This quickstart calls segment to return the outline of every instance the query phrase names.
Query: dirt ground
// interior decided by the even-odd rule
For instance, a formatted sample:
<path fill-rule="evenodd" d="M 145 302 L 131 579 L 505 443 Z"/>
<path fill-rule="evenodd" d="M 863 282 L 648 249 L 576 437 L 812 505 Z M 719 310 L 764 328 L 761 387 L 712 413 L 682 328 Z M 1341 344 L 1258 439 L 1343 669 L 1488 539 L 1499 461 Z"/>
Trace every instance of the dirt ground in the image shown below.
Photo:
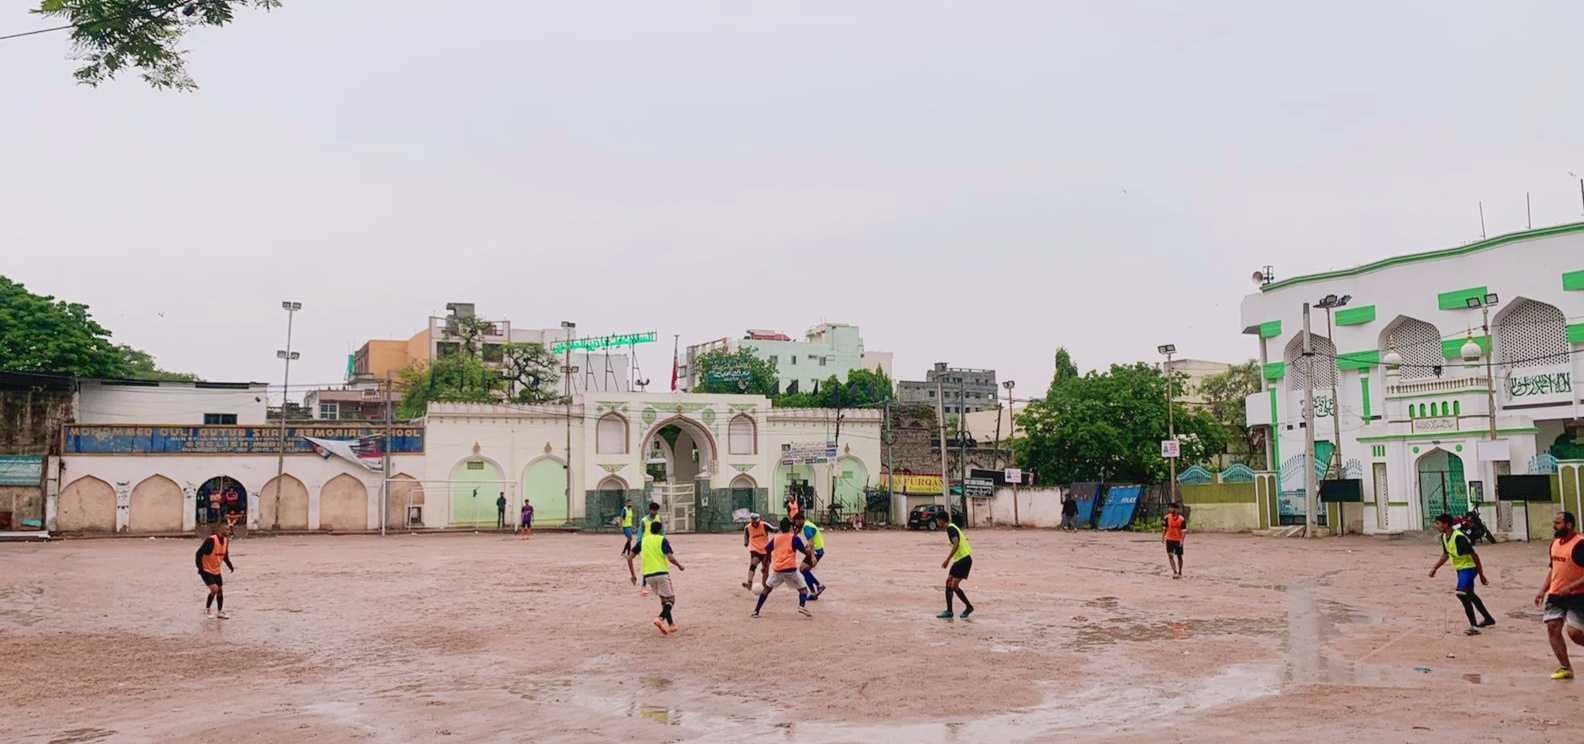
<path fill-rule="evenodd" d="M 228 621 L 206 620 L 192 556 L 198 541 L 120 539 L 0 545 L 0 738 L 6 741 L 329 742 L 355 741 L 590 742 L 622 740 L 735 742 L 768 735 L 787 742 L 1171 741 L 1584 742 L 1584 684 L 1549 681 L 1554 665 L 1532 597 L 1545 571 L 1544 543 L 1482 547 L 1492 585 L 1480 590 L 1500 624 L 1467 640 L 1449 571 L 1427 580 L 1438 547 L 1428 539 L 1341 538 L 1315 541 L 1190 534 L 1185 581 L 1169 580 L 1162 548 L 1152 535 L 1000 531 L 972 532 L 976 566 L 965 588 L 978 610 L 972 620 L 940 621 L 945 540 L 939 533 L 832 533 L 820 576 L 830 587 L 808 620 L 795 614 L 796 595 L 779 589 L 754 621 L 740 536 L 676 535 L 679 634 L 662 638 L 650 623 L 658 604 L 630 587 L 615 536 L 542 534 L 525 543 L 504 535 L 249 538 L 233 543 L 236 572 L 226 576 Z"/>

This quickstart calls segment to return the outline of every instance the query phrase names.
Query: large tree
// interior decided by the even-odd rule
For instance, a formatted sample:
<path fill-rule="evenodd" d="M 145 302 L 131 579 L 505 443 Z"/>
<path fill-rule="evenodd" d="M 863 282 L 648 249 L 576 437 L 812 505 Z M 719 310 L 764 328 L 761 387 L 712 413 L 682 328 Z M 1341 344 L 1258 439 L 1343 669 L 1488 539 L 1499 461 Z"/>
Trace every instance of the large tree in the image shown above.
<path fill-rule="evenodd" d="M 1229 433 L 1228 453 L 1247 464 L 1259 468 L 1264 468 L 1262 437 L 1258 429 L 1248 425 L 1246 415 L 1246 398 L 1260 391 L 1261 368 L 1256 361 L 1251 360 L 1243 364 L 1235 365 L 1226 372 L 1205 377 L 1198 386 L 1198 394 L 1205 399 L 1210 416 Z"/>
<path fill-rule="evenodd" d="M 0 370 L 69 375 L 83 377 L 170 380 L 195 380 L 197 376 L 160 370 L 151 355 L 128 346 L 115 344 L 110 340 L 111 332 L 94 320 L 87 306 L 29 292 L 22 284 L 0 276 Z"/>
<path fill-rule="evenodd" d="M 779 381 L 776 364 L 758 357 L 750 348 L 740 348 L 734 352 L 719 350 L 708 351 L 696 356 L 693 361 L 696 379 L 693 392 L 762 395 L 768 397 L 776 396 L 779 392 Z"/>
<path fill-rule="evenodd" d="M 503 375 L 511 384 L 512 393 L 511 398 L 515 403 L 530 404 L 548 403 L 558 400 L 563 396 L 558 390 L 560 362 L 540 343 L 513 343 L 505 346 L 502 359 Z"/>
<path fill-rule="evenodd" d="M 845 382 L 832 375 L 819 384 L 815 390 L 781 395 L 772 400 L 774 407 L 793 408 L 879 408 L 893 398 L 892 382 L 878 366 L 874 371 L 859 369 L 850 371 Z"/>
<path fill-rule="evenodd" d="M 1167 478 L 1168 463 L 1160 456 L 1160 441 L 1167 438 L 1166 378 L 1158 368 L 1142 363 L 1115 365 L 1105 372 L 1095 372 L 1053 385 L 1045 399 L 1033 402 L 1017 419 L 1023 436 L 1015 445 L 1018 464 L 1037 472 L 1042 482 L 1057 483 L 1091 480 L 1159 482 Z M 1226 433 L 1207 413 L 1189 410 L 1179 403 L 1173 407 L 1177 433 L 1182 443 L 1182 464 L 1200 462 L 1224 450 Z"/>
<path fill-rule="evenodd" d="M 231 22 L 239 8 L 252 7 L 266 11 L 280 6 L 280 0 L 42 0 L 32 12 L 64 23 L 69 27 L 79 65 L 74 74 L 78 82 L 92 86 L 113 78 L 126 67 L 136 68 L 151 87 L 162 89 L 192 90 L 198 86 L 185 69 L 185 54 L 179 45 L 187 31 L 203 26 L 223 26 Z"/>
<path fill-rule="evenodd" d="M 397 415 L 404 420 L 423 416 L 431 402 L 453 402 L 486 403 L 499 401 L 506 388 L 506 382 L 499 371 L 489 367 L 476 355 L 457 353 L 437 358 L 430 363 L 418 362 L 401 372 L 400 383 L 403 389 L 403 396 Z"/>

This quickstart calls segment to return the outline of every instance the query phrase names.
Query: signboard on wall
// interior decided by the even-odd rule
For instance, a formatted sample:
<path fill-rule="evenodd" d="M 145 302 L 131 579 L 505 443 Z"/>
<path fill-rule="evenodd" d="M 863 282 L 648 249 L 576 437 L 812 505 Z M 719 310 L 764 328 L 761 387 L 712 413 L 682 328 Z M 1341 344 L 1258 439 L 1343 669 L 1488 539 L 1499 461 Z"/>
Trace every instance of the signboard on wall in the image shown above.
<path fill-rule="evenodd" d="M 1505 382 L 1501 383 L 1503 403 L 1520 405 L 1560 402 L 1570 402 L 1573 392 L 1572 371 L 1567 361 L 1558 364 L 1510 369 L 1505 370 Z"/>
<path fill-rule="evenodd" d="M 1180 457 L 1180 440 L 1172 439 L 1160 441 L 1161 458 L 1175 459 Z"/>
<path fill-rule="evenodd" d="M 942 477 L 935 475 L 919 475 L 899 474 L 894 477 L 894 481 L 887 474 L 881 474 L 879 484 L 883 487 L 890 487 L 896 492 L 907 494 L 924 495 L 937 495 L 942 493 Z"/>
<path fill-rule="evenodd" d="M 281 451 L 280 426 L 154 426 L 120 425 L 67 425 L 65 429 L 64 454 L 275 454 Z M 309 437 L 325 440 L 367 440 L 385 434 L 384 427 L 299 425 L 286 427 L 286 454 L 313 454 L 317 449 Z M 421 454 L 424 450 L 424 428 L 420 426 L 398 426 L 391 429 L 390 454 Z"/>
<path fill-rule="evenodd" d="M 969 478 L 964 483 L 964 488 L 966 495 L 972 498 L 990 498 L 994 492 L 994 482 L 988 479 Z"/>
<path fill-rule="evenodd" d="M 837 455 L 837 446 L 836 442 L 802 443 L 793 442 L 781 444 L 781 465 L 825 463 L 834 460 Z"/>
<path fill-rule="evenodd" d="M 1412 420 L 1412 431 L 1416 433 L 1448 433 L 1458 431 L 1458 420 L 1454 417 L 1438 417 L 1436 418 L 1421 418 Z"/>
<path fill-rule="evenodd" d="M 1020 484 L 1024 481 L 1021 468 L 1009 468 L 1004 469 L 1004 480 L 1008 483 Z"/>

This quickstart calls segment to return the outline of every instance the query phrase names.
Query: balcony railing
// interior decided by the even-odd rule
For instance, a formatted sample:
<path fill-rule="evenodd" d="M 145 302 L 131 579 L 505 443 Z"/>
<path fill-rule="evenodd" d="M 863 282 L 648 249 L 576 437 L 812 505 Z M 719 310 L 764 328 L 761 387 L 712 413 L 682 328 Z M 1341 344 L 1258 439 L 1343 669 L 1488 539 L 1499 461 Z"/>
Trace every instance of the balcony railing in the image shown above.
<path fill-rule="evenodd" d="M 1462 377 L 1412 381 L 1387 386 L 1386 396 L 1405 396 L 1429 394 L 1447 394 L 1469 392 L 1483 392 L 1487 389 L 1485 377 Z"/>

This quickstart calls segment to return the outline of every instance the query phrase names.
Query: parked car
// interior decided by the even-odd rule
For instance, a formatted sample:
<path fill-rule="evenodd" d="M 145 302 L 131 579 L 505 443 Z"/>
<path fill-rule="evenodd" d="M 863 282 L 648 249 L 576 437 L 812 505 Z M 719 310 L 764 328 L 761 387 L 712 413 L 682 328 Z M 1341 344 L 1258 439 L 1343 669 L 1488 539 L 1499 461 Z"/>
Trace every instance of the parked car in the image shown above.
<path fill-rule="evenodd" d="M 938 517 L 947 513 L 947 507 L 939 504 L 916 505 L 910 512 L 908 519 L 908 528 L 912 530 L 922 529 L 929 530 L 939 529 Z M 960 510 L 952 509 L 950 518 L 953 524 L 962 524 L 962 515 Z"/>

